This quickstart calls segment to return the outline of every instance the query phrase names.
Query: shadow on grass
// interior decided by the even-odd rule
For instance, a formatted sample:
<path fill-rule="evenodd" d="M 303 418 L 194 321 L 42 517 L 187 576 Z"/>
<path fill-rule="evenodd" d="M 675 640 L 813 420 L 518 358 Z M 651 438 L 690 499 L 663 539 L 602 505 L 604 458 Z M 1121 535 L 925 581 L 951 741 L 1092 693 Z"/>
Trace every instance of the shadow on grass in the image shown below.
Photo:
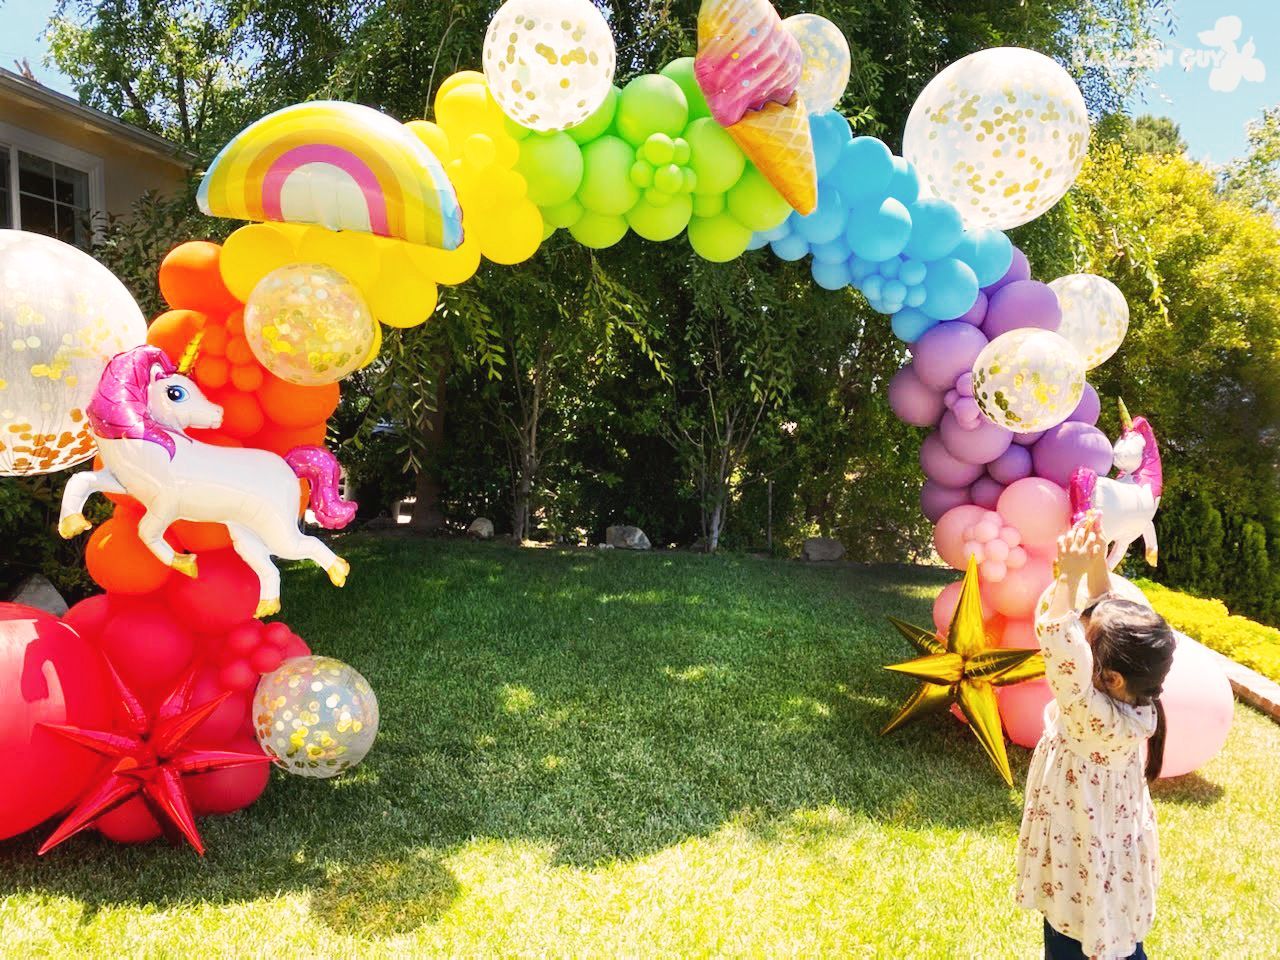
<path fill-rule="evenodd" d="M 912 685 L 881 670 L 908 651 L 882 620 L 886 612 L 927 624 L 931 592 L 951 577 L 918 568 L 816 568 L 729 557 L 538 552 L 427 541 L 349 539 L 342 547 L 355 572 L 341 595 L 310 567 L 290 570 L 285 591 L 291 623 L 317 650 L 356 664 L 379 694 L 383 721 L 375 751 L 353 775 L 335 782 L 307 781 L 278 775 L 259 804 L 231 817 L 202 820 L 209 856 L 156 846 L 123 848 L 84 836 L 36 863 L 34 838 L 0 844 L 0 894 L 34 890 L 77 899 L 87 917 L 118 904 L 155 905 L 232 902 L 291 892 L 308 892 L 313 915 L 336 930 L 363 937 L 400 935 L 439 916 L 460 893 L 447 859 L 476 838 L 533 843 L 552 851 L 552 863 L 583 868 L 637 858 L 742 821 L 761 835 L 830 831 L 831 820 L 806 813 L 835 806 L 848 818 L 887 822 L 908 830 L 1007 831 L 1020 815 L 1020 797 L 1000 783 L 973 737 L 959 723 L 925 721 L 882 739 L 877 732 Z M 1017 776 L 1025 773 L 1026 753 L 1014 751 Z"/>

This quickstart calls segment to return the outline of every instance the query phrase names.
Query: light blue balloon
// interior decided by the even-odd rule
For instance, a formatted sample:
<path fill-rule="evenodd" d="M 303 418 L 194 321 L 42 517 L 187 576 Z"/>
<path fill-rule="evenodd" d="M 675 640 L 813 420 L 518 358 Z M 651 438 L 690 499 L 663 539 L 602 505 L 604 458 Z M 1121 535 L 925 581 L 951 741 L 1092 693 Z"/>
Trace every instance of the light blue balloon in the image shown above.
<path fill-rule="evenodd" d="M 796 261 L 801 259 L 809 253 L 809 245 L 799 234 L 791 234 L 781 239 L 771 242 L 770 246 L 775 255 L 784 260 L 791 261 Z"/>
<path fill-rule="evenodd" d="M 822 288 L 833 291 L 842 289 L 848 286 L 850 282 L 850 277 L 846 263 L 832 263 L 814 260 L 811 266 L 811 272 L 816 283 Z"/>
<path fill-rule="evenodd" d="M 792 213 L 794 229 L 812 245 L 831 242 L 843 235 L 847 221 L 847 209 L 839 191 L 829 181 L 819 184 L 818 201 L 814 211 L 805 217 L 796 213 Z"/>
<path fill-rule="evenodd" d="M 844 241 L 842 236 L 830 242 L 811 245 L 811 252 L 816 260 L 831 263 L 846 263 L 850 258 L 850 251 Z"/>
<path fill-rule="evenodd" d="M 919 197 L 920 186 L 918 176 L 912 164 L 902 157 L 893 157 L 893 172 L 887 188 L 888 194 L 905 205 L 915 203 Z"/>
<path fill-rule="evenodd" d="M 911 259 L 907 259 L 902 262 L 898 275 L 901 280 L 909 287 L 915 286 L 923 283 L 927 272 L 926 264 L 921 261 Z"/>
<path fill-rule="evenodd" d="M 981 287 L 990 285 L 1003 277 L 1012 263 L 1013 251 L 1012 243 L 1002 231 L 994 228 L 975 228 L 964 232 L 963 236 L 951 255 L 969 265 L 974 271 Z"/>
<path fill-rule="evenodd" d="M 911 344 L 940 321 L 933 319 L 916 309 L 909 307 L 905 307 L 894 314 L 891 324 L 892 332 L 901 340 Z"/>
<path fill-rule="evenodd" d="M 912 258 L 925 261 L 933 261 L 949 255 L 959 243 L 964 233 L 964 226 L 959 211 L 949 202 L 935 198 L 926 198 L 908 206 L 912 221 L 912 232 L 904 252 Z"/>
<path fill-rule="evenodd" d="M 900 280 L 892 279 L 887 279 L 882 288 L 882 296 L 888 303 L 897 303 L 900 307 L 905 299 L 907 288 Z"/>
<path fill-rule="evenodd" d="M 920 309 L 935 320 L 943 321 L 958 318 L 967 312 L 976 300 L 979 288 L 976 275 L 968 265 L 954 258 L 945 258 L 929 263 L 923 287 L 926 293 L 926 298 Z"/>
<path fill-rule="evenodd" d="M 884 279 L 893 279 L 898 277 L 902 261 L 900 257 L 893 257 L 879 264 L 877 271 Z"/>
<path fill-rule="evenodd" d="M 858 256 L 854 255 L 849 258 L 849 263 L 850 275 L 855 281 L 860 282 L 868 276 L 875 272 L 875 264 Z"/>
<path fill-rule="evenodd" d="M 904 300 L 905 307 L 917 308 L 923 305 L 927 297 L 927 294 L 923 284 L 908 288 Z"/>
<path fill-rule="evenodd" d="M 896 199 L 887 198 L 877 203 L 855 207 L 850 212 L 846 232 L 846 240 L 851 250 L 860 257 L 875 262 L 880 262 L 896 256 L 904 249 L 912 233 L 912 220 L 907 208 Z"/>
<path fill-rule="evenodd" d="M 783 240 L 793 233 L 789 217 L 778 226 L 761 234 L 770 243 Z"/>
<path fill-rule="evenodd" d="M 827 177 L 835 168 L 839 160 L 843 146 L 851 140 L 852 132 L 848 122 L 841 114 L 833 110 L 823 113 L 810 115 L 811 135 L 813 139 L 816 171 L 819 179 Z"/>
<path fill-rule="evenodd" d="M 894 171 L 893 156 L 887 145 L 875 138 L 865 136 L 852 139 L 842 147 L 838 163 L 832 175 L 847 203 L 851 206 L 867 204 L 886 197 Z"/>
<path fill-rule="evenodd" d="M 877 274 L 871 274 L 864 279 L 861 286 L 861 290 L 869 300 L 878 300 L 882 295 L 884 280 Z"/>
<path fill-rule="evenodd" d="M 759 250 L 768 245 L 769 242 L 763 234 L 759 233 L 754 233 L 749 242 L 746 249 L 749 251 Z"/>

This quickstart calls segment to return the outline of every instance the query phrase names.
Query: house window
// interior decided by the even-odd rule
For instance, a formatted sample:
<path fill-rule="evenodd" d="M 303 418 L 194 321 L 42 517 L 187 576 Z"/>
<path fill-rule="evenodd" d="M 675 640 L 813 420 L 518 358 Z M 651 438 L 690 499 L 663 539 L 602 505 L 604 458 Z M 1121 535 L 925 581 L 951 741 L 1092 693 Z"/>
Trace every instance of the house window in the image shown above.
<path fill-rule="evenodd" d="M 8 149 L 0 144 L 0 229 L 8 229 L 13 227 L 13 220 L 11 212 L 10 167 L 10 154 Z"/>
<path fill-rule="evenodd" d="M 13 147 L 0 147 L 4 159 L 0 163 L 0 173 L 4 173 L 5 186 L 0 196 L 4 210 L 0 220 L 6 225 L 51 236 L 86 249 L 91 239 L 89 173 L 38 154 Z"/>

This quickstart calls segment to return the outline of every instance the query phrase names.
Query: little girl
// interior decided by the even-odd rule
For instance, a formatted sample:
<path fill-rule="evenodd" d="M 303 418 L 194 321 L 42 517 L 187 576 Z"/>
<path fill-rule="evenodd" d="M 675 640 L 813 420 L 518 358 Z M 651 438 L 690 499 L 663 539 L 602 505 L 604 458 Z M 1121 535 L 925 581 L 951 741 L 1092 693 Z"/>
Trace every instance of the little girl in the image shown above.
<path fill-rule="evenodd" d="M 1111 595 L 1103 543 L 1088 518 L 1059 540 L 1058 576 L 1038 614 L 1036 628 L 1054 700 L 1046 709 L 1046 728 L 1030 764 L 1017 859 L 1019 905 L 1044 914 L 1045 960 L 1146 958 L 1141 941 L 1152 925 L 1159 870 L 1156 824 L 1146 781 L 1157 777 L 1162 764 L 1165 726 L 1159 695 L 1172 661 L 1175 642 L 1168 624 L 1148 607 Z M 1074 604 L 1083 581 L 1092 600 L 1078 615 Z"/>

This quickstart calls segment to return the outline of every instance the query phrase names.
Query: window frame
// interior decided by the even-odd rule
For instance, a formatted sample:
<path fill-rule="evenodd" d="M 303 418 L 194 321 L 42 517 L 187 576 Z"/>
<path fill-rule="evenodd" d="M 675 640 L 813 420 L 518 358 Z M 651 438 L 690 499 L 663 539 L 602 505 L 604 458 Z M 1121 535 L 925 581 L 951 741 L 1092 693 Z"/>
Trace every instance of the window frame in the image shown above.
<path fill-rule="evenodd" d="M 7 186 L 9 194 L 11 229 L 22 229 L 19 184 L 18 152 L 23 152 L 87 174 L 90 232 L 93 243 L 102 240 L 103 219 L 102 215 L 105 210 L 105 189 L 104 162 L 102 158 L 32 132 L 24 128 L 0 121 L 0 149 L 9 152 L 9 182 Z"/>

